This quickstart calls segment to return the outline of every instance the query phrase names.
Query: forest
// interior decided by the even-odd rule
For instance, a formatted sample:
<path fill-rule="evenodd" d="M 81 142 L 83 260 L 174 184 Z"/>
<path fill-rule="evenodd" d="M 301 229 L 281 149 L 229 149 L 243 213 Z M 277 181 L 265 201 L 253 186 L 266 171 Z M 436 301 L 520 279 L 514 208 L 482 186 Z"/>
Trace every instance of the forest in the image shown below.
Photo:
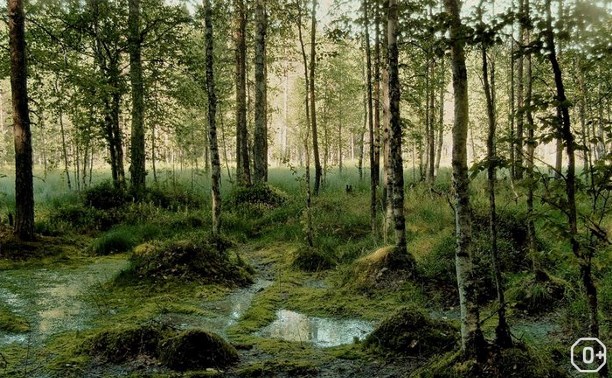
<path fill-rule="evenodd" d="M 608 350 L 612 345 L 612 0 L 7 0 L 1 7 L 0 70 L 0 377 L 544 377 L 609 376 Z"/>

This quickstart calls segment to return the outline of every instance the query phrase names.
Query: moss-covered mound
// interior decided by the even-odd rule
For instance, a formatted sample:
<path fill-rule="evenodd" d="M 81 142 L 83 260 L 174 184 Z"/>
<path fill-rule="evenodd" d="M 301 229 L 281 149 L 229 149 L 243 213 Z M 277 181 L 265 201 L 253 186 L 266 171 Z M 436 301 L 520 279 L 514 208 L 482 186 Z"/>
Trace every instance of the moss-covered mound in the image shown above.
<path fill-rule="evenodd" d="M 189 330 L 164 340 L 160 345 L 160 361 L 165 365 L 172 369 L 179 371 L 192 370 L 210 368 L 222 368 L 230 365 L 238 361 L 238 354 L 235 348 L 216 335 L 202 330 Z"/>
<path fill-rule="evenodd" d="M 83 351 L 93 357 L 100 359 L 105 362 L 120 363 L 140 355 L 145 355 L 153 357 L 157 356 L 159 343 L 162 338 L 163 330 L 159 327 L 147 325 L 141 326 L 132 326 L 102 331 L 85 340 L 82 347 Z"/>
<path fill-rule="evenodd" d="M 139 356 L 146 356 L 157 360 L 163 365 L 176 371 L 196 370 L 210 368 L 224 368 L 238 361 L 238 354 L 235 348 L 215 334 L 202 330 L 177 331 L 155 323 L 145 325 L 122 327 L 110 330 L 104 330 L 86 339 L 81 346 L 82 352 L 103 362 L 122 363 L 133 359 Z"/>
<path fill-rule="evenodd" d="M 386 287 L 384 288 L 394 287 L 397 282 L 402 282 L 407 278 L 416 277 L 416 263 L 412 255 L 397 251 L 394 246 L 388 246 L 379 249 L 355 261 L 353 265 L 353 273 L 354 283 L 360 287 Z"/>
<path fill-rule="evenodd" d="M 424 311 L 414 306 L 401 309 L 386 319 L 366 338 L 364 345 L 384 353 L 398 354 L 412 356 L 428 356 L 453 349 L 457 342 L 459 331 L 449 323 L 441 320 L 435 320 L 426 315 Z"/>
<path fill-rule="evenodd" d="M 561 279 L 553 276 L 543 270 L 539 270 L 525 279 L 521 279 L 518 283 L 509 290 L 508 297 L 510 301 L 516 309 L 523 311 L 528 314 L 533 315 L 539 314 L 552 310 L 562 302 L 566 294 L 566 289 L 570 285 Z"/>
<path fill-rule="evenodd" d="M 236 187 L 230 194 L 227 202 L 234 207 L 239 207 L 242 205 L 255 205 L 267 208 L 273 208 L 282 205 L 288 198 L 287 194 L 283 192 L 279 189 L 266 184 L 257 184 L 247 187 Z"/>
<path fill-rule="evenodd" d="M 520 378 L 528 377 L 533 378 L 555 378 L 568 377 L 567 373 L 558 367 L 549 356 L 537 353 L 533 350 L 526 348 L 521 344 L 512 348 L 500 350 L 495 349 L 491 350 L 486 361 L 478 363 L 473 359 L 465 359 L 460 352 L 452 352 L 441 358 L 435 357 L 433 364 L 424 366 L 412 375 L 421 377 L 456 378 L 463 377 L 467 378 L 482 377 L 509 378 L 513 377 Z"/>
<path fill-rule="evenodd" d="M 119 278 L 120 282 L 125 276 L 161 282 L 171 279 L 176 279 L 201 282 L 206 284 L 213 283 L 222 284 L 230 286 L 244 286 L 252 283 L 252 278 L 245 263 L 238 259 L 231 259 L 226 252 L 219 251 L 217 242 L 201 239 L 194 240 L 176 240 L 143 244 L 135 248 L 131 260 L 130 268 Z"/>
<path fill-rule="evenodd" d="M 296 250 L 293 262 L 293 266 L 298 269 L 309 272 L 314 272 L 329 269 L 336 265 L 336 262 L 333 256 L 329 253 L 322 252 L 319 249 L 303 246 Z"/>

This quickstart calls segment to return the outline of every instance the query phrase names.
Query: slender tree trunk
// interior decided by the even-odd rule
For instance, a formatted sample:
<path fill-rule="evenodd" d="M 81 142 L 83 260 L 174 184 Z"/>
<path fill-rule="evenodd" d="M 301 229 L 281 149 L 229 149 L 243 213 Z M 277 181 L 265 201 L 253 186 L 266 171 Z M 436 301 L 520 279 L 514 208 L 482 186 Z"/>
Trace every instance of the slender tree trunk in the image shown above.
<path fill-rule="evenodd" d="M 381 85 L 382 95 L 383 131 L 383 151 L 384 173 L 384 179 L 385 183 L 383 197 L 384 201 L 385 215 L 383 222 L 383 239 L 386 244 L 392 220 L 393 216 L 392 200 L 394 187 L 393 182 L 393 170 L 390 143 L 391 134 L 390 125 L 390 111 L 389 74 L 388 59 L 385 59 L 385 63 L 382 69 Z M 388 38 L 382 38 L 383 44 L 382 49 L 386 55 L 388 51 Z M 383 25 L 384 30 L 383 35 L 388 35 L 388 22 Z M 384 5 L 384 9 L 388 11 L 389 7 L 389 1 L 385 0 Z"/>
<path fill-rule="evenodd" d="M 526 42 L 525 37 L 526 26 L 523 18 L 525 15 L 526 3 L 530 0 L 519 0 L 519 13 L 521 16 L 521 20 L 519 24 L 519 43 L 521 44 L 517 70 L 518 81 L 517 86 L 517 103 L 518 109 L 516 126 L 515 151 L 515 179 L 519 180 L 523 178 L 523 162 L 524 116 L 524 55 Z"/>
<path fill-rule="evenodd" d="M 15 197 L 16 203 L 15 226 L 14 233 L 20 240 L 29 241 L 34 239 L 34 208 L 31 135 L 27 87 L 27 69 L 25 35 L 25 19 L 22 0 L 8 0 L 9 36 L 11 89 L 12 93 L 14 139 L 15 155 Z"/>
<path fill-rule="evenodd" d="M 155 123 L 154 121 L 151 125 L 151 159 L 153 175 L 154 182 L 157 184 L 158 180 L 157 176 L 156 163 L 156 134 Z"/>
<path fill-rule="evenodd" d="M 434 110 L 435 88 L 433 79 L 435 75 L 435 61 L 432 57 L 431 61 L 430 76 L 430 86 L 428 102 L 430 111 L 429 123 L 427 139 L 428 139 L 428 167 L 427 176 L 429 184 L 433 184 L 435 177 L 435 117 Z"/>
<path fill-rule="evenodd" d="M 132 90 L 131 139 L 130 153 L 131 155 L 131 164 L 130 169 L 132 190 L 138 195 L 141 195 L 145 188 L 146 171 L 145 164 L 145 140 L 144 117 L 144 88 L 141 55 L 140 14 L 140 0 L 129 0 L 129 14 L 128 18 L 129 32 L 130 78 Z"/>
<path fill-rule="evenodd" d="M 402 147 L 402 130 L 400 114 L 400 87 L 398 63 L 399 57 L 399 53 L 397 40 L 399 17 L 397 0 L 389 0 L 388 23 L 388 51 L 389 85 L 390 144 L 390 153 L 392 169 L 393 194 L 391 198 L 394 222 L 395 246 L 395 255 L 404 256 L 408 253 L 407 249 L 405 219 L 404 210 L 404 185 L 403 170 Z"/>
<path fill-rule="evenodd" d="M 266 182 L 268 174 L 268 152 L 267 129 L 267 96 L 266 59 L 266 32 L 267 28 L 266 11 L 266 0 L 257 0 L 256 5 L 256 32 L 255 63 L 255 121 L 254 144 L 254 182 Z"/>
<path fill-rule="evenodd" d="M 525 113 L 527 121 L 528 132 L 527 143 L 527 199 L 527 237 L 529 254 L 532 260 L 532 269 L 535 274 L 538 268 L 536 254 L 536 234 L 534 218 L 535 217 L 534 208 L 534 192 L 535 188 L 534 165 L 535 150 L 537 141 L 535 139 L 535 127 L 532 109 L 533 82 L 532 73 L 532 56 L 530 52 L 526 56 L 526 73 L 525 77 L 526 83 L 526 109 Z M 526 40 L 530 42 L 530 30 L 526 30 Z M 529 14 L 528 8 L 526 13 Z M 528 1 L 526 6 L 529 6 Z"/>
<path fill-rule="evenodd" d="M 206 63 L 206 85 L 208 101 L 208 131 L 212 165 L 211 183 L 212 201 L 212 232 L 215 237 L 220 236 L 221 224 L 221 202 L 220 187 L 221 169 L 217 139 L 216 118 L 217 97 L 216 96 L 214 76 L 213 36 L 212 13 L 210 0 L 204 0 L 205 35 L 206 47 L 205 59 Z"/>
<path fill-rule="evenodd" d="M 60 99 L 60 101 L 58 104 L 58 122 L 60 127 L 60 131 L 62 144 L 62 158 L 64 165 L 64 170 L 66 177 L 68 189 L 72 190 L 69 168 L 69 161 L 67 147 L 66 143 L 65 130 L 63 119 L 63 104 Z M 60 97 L 63 97 L 63 90 L 61 90 L 58 81 L 57 76 L 55 81 L 54 86 L 56 93 L 59 93 Z M 0 125 L 3 125 L 3 122 L 0 122 Z"/>
<path fill-rule="evenodd" d="M 235 52 L 236 90 L 236 146 L 237 168 L 237 181 L 239 185 L 245 186 L 250 185 L 251 181 L 249 158 L 248 133 L 247 126 L 247 99 L 246 76 L 246 17 L 244 0 L 235 0 L 235 40 L 236 48 Z"/>
<path fill-rule="evenodd" d="M 508 114 L 510 143 L 509 147 L 510 165 L 510 177 L 512 181 L 516 176 L 516 162 L 515 149 L 516 143 L 515 120 L 516 119 L 515 98 L 515 44 L 513 36 L 510 40 L 510 63 L 509 61 L 510 68 L 509 70 L 510 74 L 509 83 L 510 81 L 509 90 L 509 116 Z M 511 35 L 514 36 L 514 23 L 512 23 L 512 28 Z M 514 0 L 512 0 L 512 11 L 514 11 Z"/>
<path fill-rule="evenodd" d="M 489 127 L 487 141 L 487 163 L 489 202 L 489 229 L 491 245 L 492 259 L 499 305 L 498 312 L 498 324 L 496 328 L 496 342 L 498 346 L 505 348 L 513 346 L 509 327 L 506 318 L 506 308 L 503 279 L 500 266 L 498 252 L 498 238 L 496 204 L 496 198 L 495 194 L 497 162 L 496 143 L 496 132 L 497 124 L 495 106 L 495 94 L 494 90 L 495 82 L 495 74 L 494 61 L 490 61 L 490 80 L 489 77 L 489 64 L 487 53 L 486 45 L 482 44 L 482 60 L 483 83 L 485 95 Z"/>
<path fill-rule="evenodd" d="M 468 84 L 464 48 L 466 36 L 462 30 L 460 15 L 460 0 L 444 0 L 445 9 L 450 17 L 451 56 L 453 76 L 454 100 L 453 151 L 452 157 L 453 175 L 453 183 L 455 194 L 455 209 L 457 245 L 456 254 L 456 269 L 461 311 L 461 347 L 465 355 L 472 356 L 482 359 L 484 355 L 483 351 L 485 342 L 480 327 L 476 288 L 477 278 L 473 269 L 471 240 L 472 235 L 471 212 L 469 194 L 469 182 L 467 160 L 467 139 L 469 119 Z"/>
<path fill-rule="evenodd" d="M 381 128 L 380 124 L 381 102 L 381 40 L 380 36 L 381 22 L 380 10 L 379 5 L 375 2 L 374 24 L 375 28 L 374 49 L 373 80 L 373 114 L 374 118 L 373 133 L 373 142 L 374 148 L 373 152 L 374 156 L 374 167 L 372 171 L 375 183 L 377 189 L 380 185 L 381 181 L 380 157 L 381 153 Z"/>
<path fill-rule="evenodd" d="M 313 147 L 315 170 L 314 194 L 316 197 L 319 193 L 321 183 L 322 171 L 319 154 L 318 136 L 317 129 L 316 105 L 315 90 L 315 82 L 316 74 L 315 76 L 316 64 L 316 12 L 318 1 L 316 0 L 312 0 L 311 25 L 311 32 L 310 39 L 311 43 L 310 58 L 310 69 L 309 73 L 310 77 L 309 83 L 310 87 L 310 113 L 311 118 Z"/>
<path fill-rule="evenodd" d="M 565 178 L 567 196 L 566 211 L 569 228 L 569 236 L 573 254 L 579 259 L 581 276 L 585 290 L 589 311 L 589 336 L 597 338 L 599 334 L 598 303 L 597 292 L 592 273 L 591 253 L 583 253 L 578 237 L 578 219 L 576 201 L 575 152 L 575 138 L 571 128 L 568 101 L 566 94 L 561 70 L 557 59 L 551 13 L 551 0 L 546 0 L 547 21 L 546 42 L 549 52 L 548 57 L 553 71 L 556 89 L 556 97 L 561 113 L 561 130 L 568 157 L 567 173 Z M 607 377 L 607 367 L 604 367 L 598 374 L 603 377 Z"/>
<path fill-rule="evenodd" d="M 439 104 L 439 110 L 438 133 L 438 139 L 436 155 L 435 169 L 436 175 L 438 175 L 440 166 L 442 150 L 443 146 L 444 130 L 444 100 L 446 91 L 445 74 L 445 58 L 441 57 L 440 74 L 441 79 L 440 83 Z"/>
<path fill-rule="evenodd" d="M 373 113 L 372 72 L 371 51 L 369 29 L 369 18 L 368 14 L 369 2 L 365 0 L 362 3 L 364 22 L 365 47 L 366 63 L 366 85 L 367 107 L 367 121 L 369 133 L 369 146 L 370 168 L 370 218 L 371 230 L 374 235 L 376 234 L 377 201 L 378 169 L 376 162 L 376 152 L 375 133 Z"/>

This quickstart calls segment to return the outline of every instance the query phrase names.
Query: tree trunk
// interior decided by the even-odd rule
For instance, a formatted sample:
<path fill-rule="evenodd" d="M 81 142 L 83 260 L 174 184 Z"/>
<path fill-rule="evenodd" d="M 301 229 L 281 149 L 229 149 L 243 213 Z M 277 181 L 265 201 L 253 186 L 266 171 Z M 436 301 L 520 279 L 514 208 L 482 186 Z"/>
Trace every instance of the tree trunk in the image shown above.
<path fill-rule="evenodd" d="M 445 74 L 445 58 L 441 57 L 440 72 L 441 79 L 440 83 L 439 104 L 438 136 L 437 146 L 435 168 L 436 175 L 439 175 L 439 171 L 441 159 L 442 150 L 443 146 L 444 128 L 444 100 L 446 91 Z"/>
<path fill-rule="evenodd" d="M 519 13 L 521 17 L 521 20 L 519 24 L 519 43 L 521 44 L 517 70 L 518 81 L 517 86 L 517 102 L 518 110 L 517 115 L 515 143 L 515 174 L 514 178 L 518 180 L 523 178 L 523 149 L 524 127 L 524 62 L 525 40 L 525 32 L 526 26 L 523 17 L 525 17 L 525 4 L 529 0 L 519 0 Z"/>
<path fill-rule="evenodd" d="M 453 148 L 452 158 L 453 176 L 453 183 L 455 194 L 455 210 L 457 246 L 456 253 L 456 268 L 461 314 L 461 348 L 466 356 L 475 356 L 481 360 L 484 355 L 483 351 L 485 342 L 480 327 L 476 288 L 477 278 L 473 269 L 471 240 L 472 235 L 471 212 L 469 194 L 469 184 L 467 160 L 467 143 L 469 106 L 468 101 L 468 84 L 464 50 L 465 38 L 460 19 L 460 4 L 458 0 L 444 0 L 445 8 L 450 17 L 451 58 L 453 75 L 454 103 Z"/>
<path fill-rule="evenodd" d="M 375 133 L 373 113 L 372 73 L 371 51 L 369 30 L 368 1 L 364 0 L 362 4 L 364 20 L 364 31 L 366 62 L 366 84 L 367 106 L 367 119 L 369 135 L 370 178 L 370 218 L 371 230 L 374 235 L 376 234 L 377 198 L 378 168 L 376 163 L 375 140 Z"/>
<path fill-rule="evenodd" d="M 131 162 L 130 170 L 132 190 L 138 195 L 142 195 L 145 188 L 146 171 L 145 164 L 145 140 L 144 117 L 144 88 L 141 55 L 140 14 L 140 0 L 129 0 L 129 15 L 128 19 L 129 33 L 130 77 L 132 92 L 131 135 L 131 144 L 130 148 Z"/>
<path fill-rule="evenodd" d="M 557 59 L 551 13 L 551 0 L 546 0 L 547 21 L 546 44 L 549 50 L 548 58 L 551 64 L 556 88 L 556 100 L 558 101 L 561 114 L 561 132 L 567 153 L 568 163 L 565 179 L 567 196 L 566 211 L 568 221 L 570 242 L 573 253 L 580 263 L 580 270 L 589 309 L 589 336 L 599 338 L 599 325 L 597 292 L 592 273 L 592 262 L 590 253 L 583 253 L 578 237 L 578 220 L 576 198 L 575 153 L 575 138 L 571 128 L 568 99 L 567 99 L 561 70 Z M 607 377 L 608 369 L 605 367 L 598 372 L 600 376 Z"/>
<path fill-rule="evenodd" d="M 15 197 L 16 203 L 15 226 L 14 233 L 20 240 L 29 241 L 34 239 L 34 208 L 31 135 L 27 87 L 27 77 L 25 33 L 25 19 L 22 0 L 8 0 L 10 67 L 10 76 L 12 96 L 15 157 Z"/>
<path fill-rule="evenodd" d="M 246 186 L 250 185 L 251 179 L 249 161 L 248 131 L 247 128 L 247 102 L 246 75 L 246 17 L 244 0 L 235 0 L 235 42 L 236 46 L 235 55 L 235 71 L 236 77 L 235 81 L 236 89 L 236 148 L 237 170 L 237 181 L 239 185 Z"/>
<path fill-rule="evenodd" d="M 315 170 L 314 194 L 316 197 L 319 193 L 321 183 L 322 171 L 319 154 L 318 136 L 317 129 L 316 105 L 315 90 L 316 51 L 316 10 L 318 2 L 317 0 L 312 0 L 311 25 L 311 32 L 310 69 L 309 73 L 310 77 L 309 83 L 310 89 L 310 113 L 311 118 L 313 147 Z"/>
<path fill-rule="evenodd" d="M 255 121 L 254 144 L 254 182 L 266 182 L 268 174 L 268 152 L 267 129 L 267 89 L 266 66 L 266 32 L 267 28 L 266 11 L 266 0 L 257 0 L 255 13 L 256 15 L 256 27 L 255 68 Z"/>
<path fill-rule="evenodd" d="M 220 187 L 221 169 L 217 139 L 216 120 L 216 112 L 217 102 L 214 77 L 213 36 L 212 13 L 210 0 L 204 0 L 205 35 L 206 47 L 206 54 L 205 58 L 206 64 L 206 85 L 208 101 L 208 131 L 212 168 L 211 181 L 212 203 L 212 232 L 215 237 L 220 236 L 221 222 L 221 200 Z"/>
<path fill-rule="evenodd" d="M 404 204 L 404 185 L 402 151 L 402 130 L 400 114 L 400 87 L 398 63 L 399 57 L 399 53 L 397 41 L 398 27 L 398 7 L 397 0 L 389 0 L 388 23 L 388 53 L 389 87 L 390 145 L 390 152 L 392 172 L 393 193 L 391 199 L 391 204 L 393 213 L 395 241 L 396 244 L 394 254 L 397 256 L 403 256 L 407 255 L 406 229 L 405 225 Z"/>
<path fill-rule="evenodd" d="M 374 117 L 373 134 L 373 152 L 374 158 L 372 172 L 374 174 L 373 178 L 377 189 L 380 185 L 380 166 L 381 140 L 380 133 L 381 91 L 381 54 L 380 31 L 381 18 L 378 4 L 375 3 L 375 9 L 374 20 L 375 24 L 374 53 L 374 65 L 373 72 L 374 76 L 373 89 L 373 113 Z"/>
<path fill-rule="evenodd" d="M 428 165 L 427 176 L 428 182 L 432 185 L 435 179 L 435 121 L 434 107 L 435 91 L 434 80 L 433 80 L 435 72 L 435 61 L 432 57 L 430 65 L 431 65 L 430 72 L 430 85 L 428 102 L 429 114 L 430 116 L 428 122 L 429 122 L 427 140 L 428 138 Z"/>
<path fill-rule="evenodd" d="M 489 228 L 491 247 L 492 263 L 494 271 L 497 294 L 499 304 L 498 313 L 498 324 L 496 328 L 496 342 L 499 347 L 504 348 L 512 347 L 512 341 L 509 327 L 506 320 L 506 308 L 503 279 L 498 254 L 498 239 L 495 187 L 496 185 L 496 165 L 498 159 L 496 153 L 496 132 L 497 124 L 495 106 L 495 94 L 494 90 L 495 82 L 495 74 L 494 62 L 491 60 L 490 79 L 489 81 L 489 67 L 486 45 L 482 45 L 482 63 L 483 83 L 486 101 L 488 121 L 487 154 L 487 162 L 489 205 Z"/>

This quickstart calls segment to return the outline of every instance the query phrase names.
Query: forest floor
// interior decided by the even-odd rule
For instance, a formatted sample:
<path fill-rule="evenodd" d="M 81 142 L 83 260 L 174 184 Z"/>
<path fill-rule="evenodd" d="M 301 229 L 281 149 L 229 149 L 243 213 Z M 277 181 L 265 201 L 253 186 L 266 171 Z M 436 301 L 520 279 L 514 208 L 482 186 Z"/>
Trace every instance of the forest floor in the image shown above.
<path fill-rule="evenodd" d="M 408 304 L 418 306 L 432 319 L 445 320 L 457 328 L 458 312 L 453 265 L 452 211 L 446 198 L 416 185 L 407 192 L 409 248 L 418 263 L 418 279 L 395 275 L 385 267 L 369 272 L 359 268 L 385 243 L 370 235 L 367 186 L 353 176 L 330 178 L 321 196 L 315 199 L 313 215 L 318 253 L 314 258 L 324 268 L 304 271 L 295 263 L 303 252 L 303 204 L 300 184 L 284 177 L 271 183 L 286 197 L 281 205 L 239 204 L 240 193 L 225 192 L 224 228 L 231 245 L 225 254 L 233 263 L 251 266 L 251 285 L 202 281 L 186 275 L 172 276 L 172 271 L 158 274 L 155 281 L 126 274 L 137 261 L 137 249 L 170 240 L 192 240 L 209 229 L 209 205 L 185 186 L 163 189 L 148 204 L 120 203 L 117 208 L 96 209 L 87 200 L 99 195 L 72 195 L 49 203 L 38 211 L 37 230 L 41 236 L 38 247 L 43 253 L 25 259 L 16 257 L 3 246 L 0 266 L 0 377 L 114 377 L 237 376 L 401 377 L 421 373 L 453 351 L 453 344 L 431 353 L 405 353 L 401 350 L 381 350 L 364 347 L 364 338 L 385 319 Z M 527 259 L 521 246 L 521 209 L 513 209 L 510 200 L 501 207 L 502 241 L 512 335 L 542 360 L 552 361 L 570 375 L 569 346 L 584 329 L 584 303 L 579 300 L 576 269 L 561 258 L 568 248 L 557 238 L 541 237 L 542 260 L 550 279 L 545 283 L 532 281 Z M 189 371 L 175 371 L 147 353 L 116 360 L 101 357 L 106 352 L 91 348 L 91 342 L 104 333 L 144 324 L 167 327 L 176 330 L 204 329 L 220 335 L 238 350 L 240 361 L 230 366 Z M 599 271 L 604 340 L 609 341 L 609 314 L 604 312 L 611 302 L 612 275 L 605 269 Z M 482 310 L 483 328 L 488 339 L 494 336 L 496 305 L 489 290 L 483 289 Z M 343 191 L 346 181 L 353 183 L 354 193 Z M 492 286 L 486 279 L 482 287 Z"/>

